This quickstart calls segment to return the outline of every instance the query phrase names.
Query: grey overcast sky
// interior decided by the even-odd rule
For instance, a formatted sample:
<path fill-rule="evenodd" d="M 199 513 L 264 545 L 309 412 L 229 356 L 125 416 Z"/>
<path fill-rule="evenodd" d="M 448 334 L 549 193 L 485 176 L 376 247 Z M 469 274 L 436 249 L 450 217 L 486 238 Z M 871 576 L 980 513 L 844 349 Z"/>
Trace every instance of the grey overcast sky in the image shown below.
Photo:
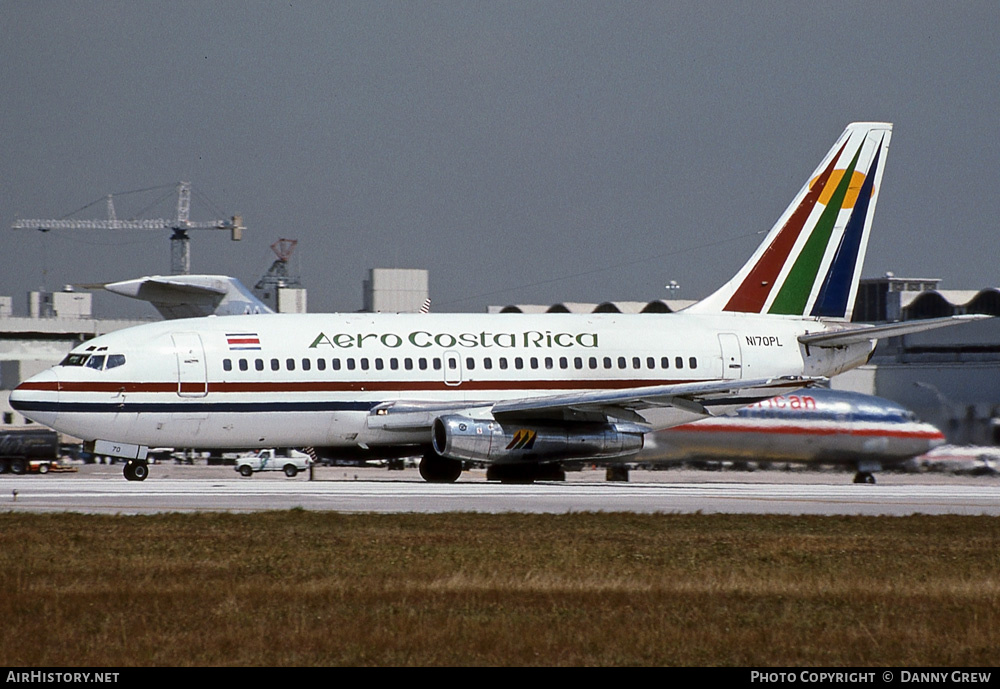
<path fill-rule="evenodd" d="M 481 311 L 489 304 L 656 299 L 674 279 L 685 299 L 704 296 L 737 270 L 850 120 L 892 121 L 895 127 L 864 273 L 944 278 L 943 289 L 996 287 L 1000 206 L 1000 2 L 588 2 L 347 2 L 0 0 L 0 243 L 3 259 L 0 288 L 23 314 L 28 290 L 169 273 L 169 232 L 9 230 L 15 218 L 59 218 L 111 193 L 168 185 L 166 189 L 117 197 L 118 216 L 172 217 L 177 200 L 168 186 L 187 179 L 195 189 L 193 221 L 241 213 L 249 230 L 237 244 L 223 232 L 192 232 L 192 272 L 232 274 L 252 286 L 274 259 L 268 246 L 280 237 L 299 240 L 292 264 L 309 290 L 309 311 L 352 311 L 361 308 L 361 283 L 370 267 L 429 268 L 434 311 Z M 151 307 L 106 294 L 94 301 L 99 314 L 155 315 Z M 103 201 L 71 217 L 105 218 Z"/>

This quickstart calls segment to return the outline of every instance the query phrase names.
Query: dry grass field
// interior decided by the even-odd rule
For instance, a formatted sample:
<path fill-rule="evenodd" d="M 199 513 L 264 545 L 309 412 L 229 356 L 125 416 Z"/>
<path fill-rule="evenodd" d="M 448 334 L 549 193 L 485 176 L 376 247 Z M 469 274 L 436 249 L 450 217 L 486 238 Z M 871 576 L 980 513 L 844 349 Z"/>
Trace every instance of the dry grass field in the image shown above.
<path fill-rule="evenodd" d="M 995 665 L 1000 644 L 1000 518 L 925 516 L 893 518 L 595 514 L 545 515 L 346 515 L 296 510 L 276 513 L 131 516 L 0 514 L 0 666 L 568 665 L 883 666 Z"/>

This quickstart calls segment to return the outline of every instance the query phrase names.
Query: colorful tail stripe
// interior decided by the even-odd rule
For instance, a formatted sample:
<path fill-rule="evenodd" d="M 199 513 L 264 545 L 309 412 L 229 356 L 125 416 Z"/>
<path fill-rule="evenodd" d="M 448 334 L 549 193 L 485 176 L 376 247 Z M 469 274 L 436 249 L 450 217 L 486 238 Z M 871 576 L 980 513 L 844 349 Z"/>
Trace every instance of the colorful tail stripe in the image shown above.
<path fill-rule="evenodd" d="M 866 177 L 836 253 L 823 285 L 811 312 L 813 317 L 836 317 L 846 313 L 856 267 L 860 271 L 859 256 L 865 232 L 866 220 L 877 174 L 882 148 L 881 141 L 869 173 Z"/>
<path fill-rule="evenodd" d="M 837 219 L 847 194 L 849 184 L 853 177 L 861 151 L 860 145 L 846 173 L 842 177 L 830 201 L 826 206 L 793 265 L 769 311 L 774 314 L 803 314 L 811 291 L 831 237 Z"/>
<path fill-rule="evenodd" d="M 794 199 L 753 256 L 729 282 L 710 296 L 689 308 L 689 312 L 733 312 L 817 317 L 850 320 L 864 256 L 892 129 L 892 124 L 863 122 L 850 124 Z"/>
<path fill-rule="evenodd" d="M 784 265 L 833 172 L 835 164 L 843 151 L 843 145 L 782 228 L 776 238 L 747 276 L 724 308 L 727 311 L 760 313 L 776 282 L 780 271 Z"/>

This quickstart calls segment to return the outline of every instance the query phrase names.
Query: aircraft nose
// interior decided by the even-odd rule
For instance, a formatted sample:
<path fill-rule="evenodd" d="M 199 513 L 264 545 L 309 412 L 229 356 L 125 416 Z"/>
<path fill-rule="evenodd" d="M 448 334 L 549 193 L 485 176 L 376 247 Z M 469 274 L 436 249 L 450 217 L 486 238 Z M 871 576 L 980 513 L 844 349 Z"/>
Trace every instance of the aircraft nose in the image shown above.
<path fill-rule="evenodd" d="M 54 419 L 56 414 L 59 395 L 59 378 L 57 372 L 53 369 L 48 369 L 24 381 L 10 393 L 9 403 L 12 408 L 31 420 L 45 424 Z"/>
<path fill-rule="evenodd" d="M 927 440 L 928 450 L 938 447 L 946 443 L 946 438 L 942 432 L 937 428 L 928 424 L 927 427 L 928 431 L 927 436 Z"/>

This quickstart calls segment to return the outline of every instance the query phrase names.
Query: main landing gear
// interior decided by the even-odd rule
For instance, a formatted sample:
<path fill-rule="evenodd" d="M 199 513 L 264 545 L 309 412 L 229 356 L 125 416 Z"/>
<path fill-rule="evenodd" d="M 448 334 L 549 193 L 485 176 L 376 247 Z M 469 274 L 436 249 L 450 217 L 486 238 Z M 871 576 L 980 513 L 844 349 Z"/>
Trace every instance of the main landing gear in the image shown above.
<path fill-rule="evenodd" d="M 462 465 L 460 461 L 443 457 L 430 449 L 422 458 L 419 467 L 419 473 L 424 480 L 431 483 L 454 483 L 462 473 Z"/>
<path fill-rule="evenodd" d="M 123 469 L 123 474 L 126 479 L 130 481 L 143 481 L 148 477 L 149 473 L 148 463 L 141 461 L 133 460 L 129 460 L 125 465 Z"/>

